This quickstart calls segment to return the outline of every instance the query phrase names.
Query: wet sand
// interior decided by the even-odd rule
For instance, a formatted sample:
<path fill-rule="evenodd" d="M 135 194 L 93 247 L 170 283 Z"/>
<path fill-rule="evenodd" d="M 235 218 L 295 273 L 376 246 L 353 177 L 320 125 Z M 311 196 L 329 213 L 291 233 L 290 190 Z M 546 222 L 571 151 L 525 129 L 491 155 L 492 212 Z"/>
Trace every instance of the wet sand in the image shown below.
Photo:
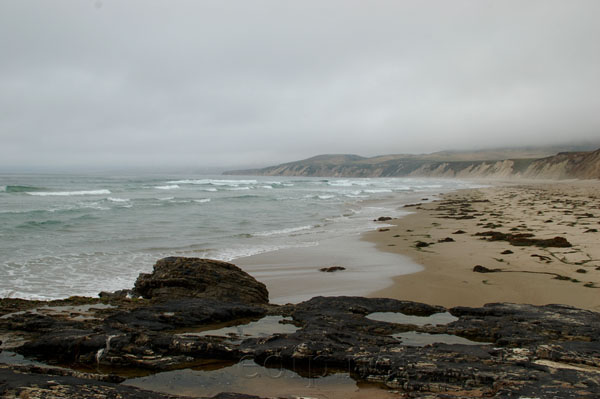
<path fill-rule="evenodd" d="M 320 242 L 319 245 L 309 247 L 282 249 L 277 251 L 236 259 L 234 263 L 266 285 L 269 292 L 270 301 L 277 304 L 296 303 L 318 296 L 329 296 L 346 295 L 365 296 L 389 285 L 393 277 L 403 274 L 413 273 L 422 270 L 421 266 L 405 256 L 378 250 L 376 244 L 363 240 L 359 234 L 352 236 L 344 236 Z M 338 266 L 346 269 L 333 272 L 323 272 L 319 269 Z"/>
<path fill-rule="evenodd" d="M 383 251 L 406 255 L 425 268 L 421 271 L 413 274 L 394 277 L 392 285 L 369 295 L 375 297 L 388 297 L 446 306 L 479 306 L 493 302 L 527 303 L 540 305 L 554 303 L 565 304 L 600 312 L 600 216 L 600 181 L 571 181 L 560 182 L 500 185 L 484 189 L 462 190 L 444 195 L 442 200 L 406 208 L 416 212 L 405 217 L 384 222 L 395 226 L 364 234 L 363 238 Z M 478 236 L 474 234 L 489 231 L 514 234 L 533 234 L 535 239 L 565 238 L 573 246 L 565 247 L 516 246 L 507 241 L 490 241 L 490 236 Z M 472 271 L 478 265 L 499 271 L 490 273 L 481 273 Z"/>

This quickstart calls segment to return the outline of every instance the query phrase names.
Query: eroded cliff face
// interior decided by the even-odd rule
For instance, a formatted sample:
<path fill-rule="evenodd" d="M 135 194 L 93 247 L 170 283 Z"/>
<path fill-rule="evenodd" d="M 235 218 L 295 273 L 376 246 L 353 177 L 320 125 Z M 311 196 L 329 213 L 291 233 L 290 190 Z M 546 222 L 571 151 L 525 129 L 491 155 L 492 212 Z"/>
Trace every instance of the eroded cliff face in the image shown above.
<path fill-rule="evenodd" d="M 339 162 L 339 155 L 333 162 L 328 162 L 325 156 L 319 157 L 319 162 L 315 162 L 311 159 L 283 164 L 267 168 L 227 172 L 225 174 L 279 176 L 357 177 L 405 177 L 488 178 L 500 179 L 515 178 L 540 179 L 600 179 L 600 149 L 590 152 L 570 152 L 539 159 L 517 159 L 470 161 L 434 161 L 416 158 L 399 158 L 383 160 L 379 157 L 368 159 L 348 160 L 344 162 Z"/>
<path fill-rule="evenodd" d="M 590 179 L 600 179 L 600 149 L 592 152 L 583 152 L 561 153 L 554 156 L 537 160 L 528 167 L 525 173 L 525 177 L 559 179 L 569 178 Z"/>

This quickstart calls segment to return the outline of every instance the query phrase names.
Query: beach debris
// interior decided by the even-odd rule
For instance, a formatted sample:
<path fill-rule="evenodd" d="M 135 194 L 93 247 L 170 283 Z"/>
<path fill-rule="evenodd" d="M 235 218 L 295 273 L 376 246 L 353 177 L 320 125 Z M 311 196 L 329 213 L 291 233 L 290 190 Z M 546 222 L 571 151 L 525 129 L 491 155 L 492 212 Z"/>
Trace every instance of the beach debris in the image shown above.
<path fill-rule="evenodd" d="M 576 270 L 577 273 L 583 273 L 581 274 L 586 273 L 587 273 L 587 270 L 582 268 Z"/>
<path fill-rule="evenodd" d="M 412 204 L 405 204 L 404 206 L 405 208 L 412 207 L 417 207 L 423 204 L 421 203 L 414 203 Z"/>
<path fill-rule="evenodd" d="M 535 257 L 539 258 L 540 261 L 545 261 L 549 263 L 551 262 L 551 258 L 547 256 L 536 254 L 532 254 L 531 257 Z"/>
<path fill-rule="evenodd" d="M 598 232 L 598 229 L 594 228 L 590 228 L 592 229 L 589 229 L 583 232 L 586 233 L 594 233 Z"/>
<path fill-rule="evenodd" d="M 439 238 L 438 243 L 453 242 L 455 242 L 455 240 L 454 239 L 450 237 L 445 237 L 447 238 L 440 239 Z"/>
<path fill-rule="evenodd" d="M 417 241 L 415 244 L 415 247 L 420 248 L 428 247 L 429 246 L 433 244 L 421 241 Z"/>
<path fill-rule="evenodd" d="M 453 234 L 465 234 L 466 232 L 462 230 L 458 230 L 452 233 Z"/>
<path fill-rule="evenodd" d="M 318 269 L 322 272 L 326 272 L 330 273 L 333 272 L 346 270 L 346 268 L 341 266 L 333 266 L 329 267 L 325 267 Z"/>
<path fill-rule="evenodd" d="M 378 229 L 379 232 L 383 232 L 390 231 L 390 229 L 388 228 L 382 228 Z"/>
<path fill-rule="evenodd" d="M 518 246 L 536 246 L 544 248 L 549 247 L 558 247 L 563 248 L 570 247 L 573 245 L 563 237 L 558 236 L 548 239 L 539 239 L 533 238 L 534 234 L 529 233 L 509 234 L 496 231 L 477 232 L 474 236 L 478 236 L 489 241 L 508 241 L 511 245 Z"/>
<path fill-rule="evenodd" d="M 503 251 L 500 253 L 504 255 L 509 254 L 513 254 L 514 252 L 508 249 Z"/>
<path fill-rule="evenodd" d="M 378 221 L 380 222 L 392 220 L 392 217 L 386 216 L 382 216 L 378 218 L 373 221 Z"/>
<path fill-rule="evenodd" d="M 477 265 L 473 267 L 473 272 L 482 273 L 489 273 L 500 272 L 503 270 L 496 268 L 497 269 L 492 269 L 485 267 L 481 265 Z"/>

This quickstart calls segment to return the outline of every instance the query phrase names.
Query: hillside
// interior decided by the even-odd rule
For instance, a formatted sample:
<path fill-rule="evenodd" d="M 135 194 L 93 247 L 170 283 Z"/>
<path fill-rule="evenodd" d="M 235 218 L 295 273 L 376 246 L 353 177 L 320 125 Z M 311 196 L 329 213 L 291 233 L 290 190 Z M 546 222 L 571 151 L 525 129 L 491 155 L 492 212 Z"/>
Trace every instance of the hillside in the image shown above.
<path fill-rule="evenodd" d="M 365 158 L 357 155 L 337 154 L 322 155 L 304 160 L 286 163 L 266 168 L 224 172 L 229 175 L 303 176 L 342 177 L 449 177 L 472 178 L 509 178 L 514 177 L 556 179 L 576 178 L 581 179 L 600 179 L 600 149 L 594 151 L 562 152 L 552 156 L 532 157 L 540 151 L 515 151 L 509 152 L 495 151 L 458 153 L 460 152 L 443 152 L 421 155 L 388 155 Z M 510 158 L 499 158 L 507 154 L 521 156 Z"/>

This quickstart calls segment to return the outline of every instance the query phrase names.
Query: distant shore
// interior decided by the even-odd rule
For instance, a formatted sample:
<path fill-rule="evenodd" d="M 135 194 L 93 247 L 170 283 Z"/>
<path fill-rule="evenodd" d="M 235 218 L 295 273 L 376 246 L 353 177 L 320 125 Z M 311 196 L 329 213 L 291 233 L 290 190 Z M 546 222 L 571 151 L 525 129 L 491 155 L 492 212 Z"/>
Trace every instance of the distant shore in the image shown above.
<path fill-rule="evenodd" d="M 384 222 L 395 225 L 363 234 L 363 239 L 376 244 L 377 249 L 407 256 L 425 268 L 421 272 L 393 277 L 393 284 L 384 289 L 373 292 L 370 296 L 416 301 L 448 307 L 459 306 L 479 306 L 493 302 L 527 303 L 540 305 L 553 303 L 570 305 L 600 312 L 600 231 L 600 181 L 569 181 L 502 185 L 481 189 L 461 190 L 444 195 L 441 200 L 408 207 L 414 214 Z M 526 240 L 549 239 L 562 236 L 572 247 L 546 247 L 526 244 L 535 243 Z M 476 236 L 477 232 L 488 234 Z"/>

